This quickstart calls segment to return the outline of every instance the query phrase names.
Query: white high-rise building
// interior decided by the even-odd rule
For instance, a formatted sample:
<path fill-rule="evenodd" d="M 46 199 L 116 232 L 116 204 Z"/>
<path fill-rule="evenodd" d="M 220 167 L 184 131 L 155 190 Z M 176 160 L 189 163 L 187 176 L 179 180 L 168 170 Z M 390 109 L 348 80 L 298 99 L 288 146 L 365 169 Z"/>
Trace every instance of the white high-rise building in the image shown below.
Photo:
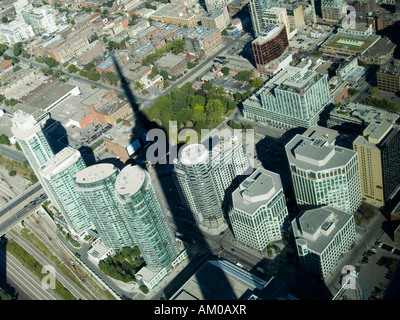
<path fill-rule="evenodd" d="M 100 163 L 88 167 L 80 171 L 75 175 L 76 189 L 90 217 L 97 232 L 105 245 L 117 252 L 124 247 L 131 247 L 135 246 L 135 239 L 134 234 L 125 220 L 121 208 L 117 202 L 115 192 L 115 182 L 120 170 L 113 165 L 108 163 Z"/>
<path fill-rule="evenodd" d="M 18 43 L 35 36 L 34 32 L 32 28 L 29 24 L 20 21 L 14 20 L 7 24 L 1 24 L 0 27 L 0 37 L 6 42 L 10 44 L 13 44 Z"/>
<path fill-rule="evenodd" d="M 54 32 L 57 28 L 55 20 L 55 14 L 52 8 L 48 6 L 43 6 L 38 8 L 34 8 L 28 1 L 24 0 L 18 0 L 14 5 L 18 22 L 19 21 L 24 22 L 32 26 L 34 30 L 50 32 Z"/>
<path fill-rule="evenodd" d="M 34 117 L 34 115 L 26 113 L 21 110 L 17 110 L 14 114 L 11 130 L 15 138 L 22 150 L 30 166 L 41 183 L 44 188 L 43 183 L 39 170 L 48 160 L 54 157 L 54 153 L 48 141 L 43 128 L 50 117 L 48 112 L 38 110 Z"/>
<path fill-rule="evenodd" d="M 325 206 L 303 212 L 292 221 L 292 227 L 301 266 L 307 271 L 317 274 L 325 279 L 329 277 L 335 269 L 341 256 L 346 253 L 354 242 L 356 234 L 355 229 L 355 224 L 353 215 L 329 206 Z"/>
<path fill-rule="evenodd" d="M 229 213 L 229 217 L 233 230 L 236 239 L 242 243 L 261 252 L 263 252 L 270 242 L 282 239 L 282 227 L 288 216 L 285 197 L 279 175 L 261 168 L 259 168 L 246 178 L 232 194 L 232 207 Z"/>
<path fill-rule="evenodd" d="M 240 176 L 248 173 L 250 164 L 241 142 L 236 135 L 231 138 L 221 139 L 217 145 L 209 151 L 203 144 L 192 144 L 185 147 L 181 150 L 179 160 L 175 159 L 174 164 L 173 177 L 183 205 L 193 213 L 197 222 L 206 227 L 212 229 L 220 227 L 225 222 L 222 207 L 231 193 L 239 184 Z"/>
<path fill-rule="evenodd" d="M 66 147 L 45 163 L 40 169 L 39 174 L 44 181 L 51 194 L 50 198 L 54 199 L 53 205 L 61 212 L 73 234 L 81 235 L 93 226 L 92 222 L 86 209 L 83 204 L 82 200 L 76 192 L 76 184 L 74 178 L 75 174 L 84 169 L 86 165 L 79 151 L 70 147 Z"/>
<path fill-rule="evenodd" d="M 334 141 L 330 143 L 328 139 L 321 139 L 297 134 L 285 147 L 291 173 L 292 181 L 297 203 L 299 209 L 308 209 L 323 205 L 328 205 L 349 213 L 353 213 L 357 210 L 361 203 L 361 191 L 357 152 L 350 149 L 334 145 Z"/>
<path fill-rule="evenodd" d="M 318 125 L 322 117 L 326 116 L 323 112 L 333 100 L 330 95 L 329 86 L 327 79 L 327 75 L 321 75 L 309 68 L 312 65 L 310 60 L 307 65 L 302 68 L 287 66 L 267 82 L 254 94 L 243 102 L 243 111 L 246 118 L 266 123 L 273 126 L 287 129 L 299 127 L 306 128 Z"/>
<path fill-rule="evenodd" d="M 152 185 L 149 173 L 141 167 L 129 165 L 123 168 L 116 179 L 115 186 L 115 192 L 117 201 L 121 208 L 121 216 L 132 231 L 137 245 L 139 246 L 147 267 L 153 271 L 159 271 L 165 268 L 166 272 L 170 270 L 180 251 L 175 238 L 160 204 L 155 191 Z"/>

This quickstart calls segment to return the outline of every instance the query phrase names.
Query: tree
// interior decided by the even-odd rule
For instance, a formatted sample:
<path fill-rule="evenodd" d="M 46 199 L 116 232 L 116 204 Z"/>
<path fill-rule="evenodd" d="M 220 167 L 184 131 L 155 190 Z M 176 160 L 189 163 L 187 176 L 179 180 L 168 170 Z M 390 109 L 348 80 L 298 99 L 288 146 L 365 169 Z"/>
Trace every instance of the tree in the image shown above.
<path fill-rule="evenodd" d="M 92 62 L 88 62 L 88 64 L 87 62 L 83 68 L 84 70 L 88 70 L 87 71 L 95 68 L 95 64 Z"/>
<path fill-rule="evenodd" d="M 6 44 L 2 43 L 0 45 L 0 55 L 4 55 L 3 54 L 8 48 L 8 46 Z"/>
<path fill-rule="evenodd" d="M 12 170 L 8 172 L 9 176 L 15 176 L 16 175 L 16 171 L 14 170 Z"/>
<path fill-rule="evenodd" d="M 151 79 L 155 79 L 153 78 L 158 75 L 159 71 L 157 67 L 158 66 L 153 66 L 151 71 L 149 75 L 150 80 Z"/>
<path fill-rule="evenodd" d="M 259 88 L 264 84 L 263 80 L 259 79 L 260 78 L 256 78 L 251 81 L 251 86 L 257 89 L 258 88 Z"/>
<path fill-rule="evenodd" d="M 163 78 L 164 80 L 169 79 L 169 75 L 167 71 L 163 70 L 160 70 L 159 73 Z"/>
<path fill-rule="evenodd" d="M 109 49 L 111 50 L 115 49 L 119 49 L 120 48 L 120 44 L 114 41 L 110 40 L 108 43 Z"/>
<path fill-rule="evenodd" d="M 10 141 L 7 135 L 3 134 L 1 134 L 0 137 L 0 144 L 9 145 L 10 145 Z"/>
<path fill-rule="evenodd" d="M 70 64 L 68 67 L 68 72 L 73 73 L 77 73 L 75 72 L 79 71 L 79 67 L 78 69 L 74 64 Z"/>
<path fill-rule="evenodd" d="M 51 57 L 47 57 L 45 60 L 46 65 L 50 68 L 57 66 L 58 64 L 57 60 L 55 60 L 55 59 Z"/>
<path fill-rule="evenodd" d="M 250 81 L 252 75 L 252 71 L 248 70 L 244 70 L 239 72 L 235 75 L 235 79 L 241 81 Z"/>
<path fill-rule="evenodd" d="M 377 87 L 373 87 L 369 89 L 369 93 L 372 95 L 376 94 L 379 90 Z"/>
<path fill-rule="evenodd" d="M 173 41 L 172 48 L 172 52 L 176 55 L 183 52 L 185 48 L 185 43 L 184 39 L 177 39 Z"/>
<path fill-rule="evenodd" d="M 89 38 L 89 41 L 90 43 L 93 42 L 98 39 L 98 37 L 97 33 L 92 34 Z"/>
<path fill-rule="evenodd" d="M 142 65 L 144 66 L 148 66 L 154 64 L 154 63 L 157 59 L 157 58 L 156 54 L 150 54 L 146 56 L 142 61 Z"/>
<path fill-rule="evenodd" d="M 38 182 L 38 178 L 37 177 L 34 173 L 33 170 L 30 174 L 30 180 L 33 184 L 34 183 Z"/>
<path fill-rule="evenodd" d="M 86 75 L 89 80 L 96 81 L 100 80 L 101 76 L 99 72 L 97 70 L 93 69 L 92 69 L 88 71 L 87 71 Z M 116 79 L 116 80 L 118 84 L 118 79 Z M 117 78 L 116 74 L 115 77 Z M 110 82 L 111 84 L 111 81 Z"/>
<path fill-rule="evenodd" d="M 9 21 L 7 17 L 8 16 L 2 16 L 2 20 L 1 18 L 2 23 L 8 23 Z"/>
<path fill-rule="evenodd" d="M 13 46 L 13 54 L 15 57 L 20 55 L 22 51 L 22 43 L 20 42 L 16 43 Z"/>
<path fill-rule="evenodd" d="M 108 82 L 112 85 L 117 85 L 119 80 L 119 79 L 116 73 L 112 72 L 113 71 L 109 71 L 105 73 L 103 77 L 104 77 L 104 80 Z"/>
<path fill-rule="evenodd" d="M 206 98 L 203 96 L 202 96 L 195 94 L 197 95 L 194 95 L 191 101 L 190 105 L 193 107 L 197 105 L 199 105 L 204 107 L 206 102 Z"/>
<path fill-rule="evenodd" d="M 192 116 L 192 121 L 196 123 L 200 121 L 206 122 L 206 115 L 204 111 L 205 110 L 193 109 Z"/>
<path fill-rule="evenodd" d="M 222 68 L 221 71 L 225 77 L 226 76 L 229 74 L 229 68 L 225 66 L 225 67 Z"/>

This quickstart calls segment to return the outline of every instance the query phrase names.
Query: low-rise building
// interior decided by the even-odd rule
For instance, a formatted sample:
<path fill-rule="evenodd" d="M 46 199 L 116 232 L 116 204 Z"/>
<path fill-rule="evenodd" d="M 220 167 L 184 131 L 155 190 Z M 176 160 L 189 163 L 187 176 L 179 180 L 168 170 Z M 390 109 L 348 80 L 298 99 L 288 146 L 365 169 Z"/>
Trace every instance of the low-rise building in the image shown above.
<path fill-rule="evenodd" d="M 167 72 L 171 76 L 175 75 L 176 76 L 182 73 L 187 67 L 188 58 L 185 54 L 181 54 L 177 55 L 170 53 L 168 53 L 168 54 L 162 57 L 157 61 L 155 63 L 159 70 L 163 70 Z"/>
<path fill-rule="evenodd" d="M 125 64 L 129 61 L 129 53 L 126 51 L 120 51 L 116 53 L 111 55 L 105 60 L 103 62 L 96 66 L 96 71 L 100 73 L 100 75 L 104 75 L 105 73 L 110 71 L 112 72 L 116 72 L 116 64 L 120 65 L 118 66 L 120 67 Z"/>
<path fill-rule="evenodd" d="M 222 31 L 223 30 L 229 25 L 230 21 L 229 14 L 226 7 L 222 8 L 218 7 L 201 16 L 201 24 L 210 28 L 216 28 Z"/>
<path fill-rule="evenodd" d="M 382 38 L 372 46 L 367 49 L 363 52 L 361 54 L 359 58 L 364 62 L 368 64 L 382 65 L 387 63 L 393 56 L 394 51 L 396 47 L 396 45 L 388 39 Z"/>
<path fill-rule="evenodd" d="M 391 59 L 390 61 L 383 65 L 382 64 L 376 74 L 377 82 L 377 86 L 380 90 L 388 92 L 396 93 L 396 92 L 400 91 L 400 62 L 396 59 Z"/>
<path fill-rule="evenodd" d="M 187 8 L 183 5 L 178 5 L 170 3 L 158 10 L 150 14 L 149 18 L 153 20 L 160 21 L 165 23 L 181 25 L 181 26 L 194 27 L 197 25 L 197 19 L 195 14 L 191 13 L 187 13 Z"/>
<path fill-rule="evenodd" d="M 91 96 L 82 103 L 87 105 L 89 112 L 93 114 L 96 120 L 105 124 L 110 124 L 115 125 L 118 119 L 123 119 L 127 116 L 132 113 L 132 108 L 128 100 L 118 98 L 115 91 L 107 91 L 99 90 L 97 93 Z"/>

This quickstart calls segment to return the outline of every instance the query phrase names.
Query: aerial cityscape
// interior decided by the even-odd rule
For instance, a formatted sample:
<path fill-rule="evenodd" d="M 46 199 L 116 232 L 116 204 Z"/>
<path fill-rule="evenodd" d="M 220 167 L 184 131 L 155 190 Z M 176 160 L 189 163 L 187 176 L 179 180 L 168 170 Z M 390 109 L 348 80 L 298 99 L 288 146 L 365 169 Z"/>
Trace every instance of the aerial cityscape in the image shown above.
<path fill-rule="evenodd" d="M 0 11 L 0 300 L 140 300 L 163 301 L 152 313 L 185 317 L 195 311 L 182 306 L 169 309 L 167 301 L 374 300 L 400 300 L 400 1 L 394 0 L 69 0 L 1 0 Z M 197 314 L 246 314 L 245 305 L 200 305 Z"/>

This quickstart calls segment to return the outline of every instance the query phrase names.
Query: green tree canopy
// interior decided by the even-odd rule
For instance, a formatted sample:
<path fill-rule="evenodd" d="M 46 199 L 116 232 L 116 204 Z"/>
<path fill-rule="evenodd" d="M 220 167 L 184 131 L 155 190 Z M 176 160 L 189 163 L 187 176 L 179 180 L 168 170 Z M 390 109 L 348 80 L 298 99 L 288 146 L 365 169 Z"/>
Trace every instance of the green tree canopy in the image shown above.
<path fill-rule="evenodd" d="M 73 73 L 75 73 L 79 71 L 79 67 L 78 69 L 74 64 L 70 64 L 68 67 L 68 72 Z"/>
<path fill-rule="evenodd" d="M 250 81 L 250 80 L 252 76 L 252 71 L 248 70 L 244 70 L 239 72 L 235 75 L 235 79 L 239 80 L 240 81 Z"/>
<path fill-rule="evenodd" d="M 172 46 L 172 52 L 177 55 L 178 54 L 184 52 L 185 47 L 185 43 L 184 39 L 177 39 L 173 41 Z"/>
<path fill-rule="evenodd" d="M 225 67 L 222 68 L 221 71 L 225 76 L 229 74 L 229 68 L 225 66 Z"/>

